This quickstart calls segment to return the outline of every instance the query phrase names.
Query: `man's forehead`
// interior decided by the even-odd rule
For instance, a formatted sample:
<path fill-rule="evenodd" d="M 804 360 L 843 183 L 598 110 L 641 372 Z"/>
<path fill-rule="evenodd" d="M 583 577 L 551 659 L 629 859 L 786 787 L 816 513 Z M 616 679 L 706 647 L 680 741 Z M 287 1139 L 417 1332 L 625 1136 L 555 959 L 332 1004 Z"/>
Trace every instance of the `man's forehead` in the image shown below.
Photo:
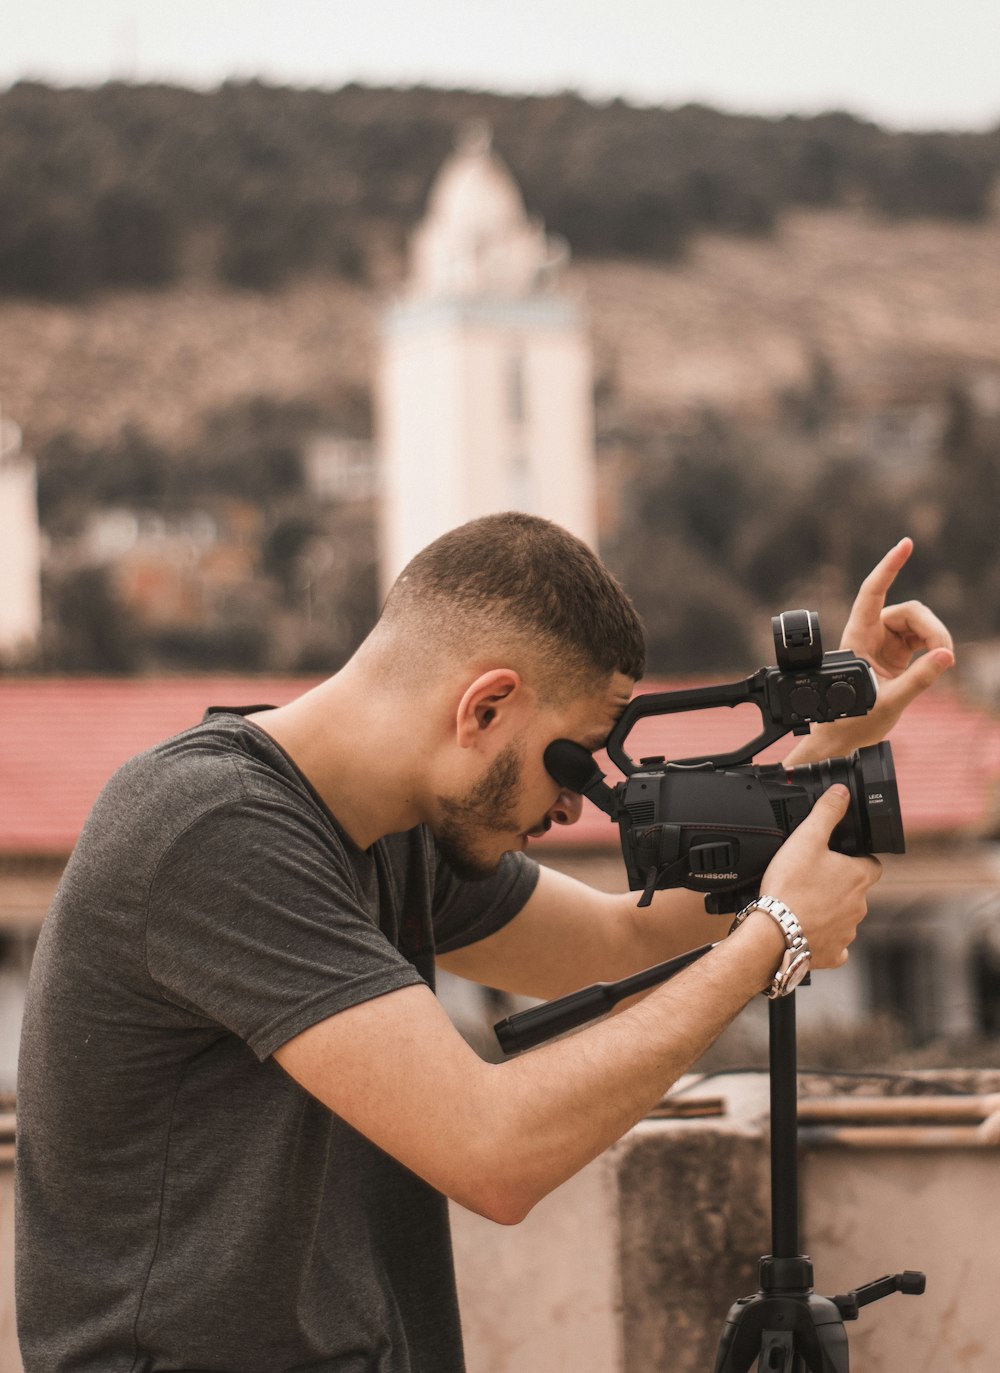
<path fill-rule="evenodd" d="M 613 715 L 615 722 L 619 718 L 625 707 L 631 699 L 636 683 L 634 679 L 615 673 L 608 686 L 606 696 L 608 708 Z"/>
<path fill-rule="evenodd" d="M 586 718 L 581 721 L 583 731 L 578 741 L 591 751 L 602 747 L 631 697 L 634 686 L 632 679 L 616 674 L 611 682 L 587 701 L 581 714 Z"/>

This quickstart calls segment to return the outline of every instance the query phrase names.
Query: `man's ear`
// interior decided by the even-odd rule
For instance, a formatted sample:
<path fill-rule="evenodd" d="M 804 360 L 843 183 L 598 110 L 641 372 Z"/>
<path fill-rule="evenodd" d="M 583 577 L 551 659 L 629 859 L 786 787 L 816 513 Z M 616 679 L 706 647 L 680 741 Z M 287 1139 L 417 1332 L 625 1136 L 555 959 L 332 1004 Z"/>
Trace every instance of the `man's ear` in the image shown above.
<path fill-rule="evenodd" d="M 456 726 L 457 740 L 460 747 L 475 747 L 487 732 L 501 729 L 512 706 L 522 691 L 522 681 L 515 669 L 497 668 L 482 674 L 469 685 L 461 698 L 456 714 Z"/>

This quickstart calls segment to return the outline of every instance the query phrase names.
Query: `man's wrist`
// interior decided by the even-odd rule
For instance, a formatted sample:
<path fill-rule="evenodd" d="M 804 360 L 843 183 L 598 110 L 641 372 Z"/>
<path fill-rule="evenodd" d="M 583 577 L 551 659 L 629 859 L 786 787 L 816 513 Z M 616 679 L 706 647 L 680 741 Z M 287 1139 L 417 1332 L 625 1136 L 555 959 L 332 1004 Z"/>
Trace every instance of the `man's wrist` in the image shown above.
<path fill-rule="evenodd" d="M 765 991 L 770 1000 L 787 995 L 795 989 L 809 972 L 811 954 L 805 933 L 796 916 L 785 903 L 766 895 L 761 895 L 742 909 L 736 916 L 730 929 L 731 934 L 758 912 L 767 916 L 784 943 L 785 951 Z"/>

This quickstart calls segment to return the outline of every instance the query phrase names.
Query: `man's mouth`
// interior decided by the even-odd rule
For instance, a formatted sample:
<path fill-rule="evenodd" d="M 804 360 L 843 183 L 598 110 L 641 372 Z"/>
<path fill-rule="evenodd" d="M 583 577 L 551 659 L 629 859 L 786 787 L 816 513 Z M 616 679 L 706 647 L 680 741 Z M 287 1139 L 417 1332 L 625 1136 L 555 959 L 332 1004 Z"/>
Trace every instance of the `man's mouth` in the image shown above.
<path fill-rule="evenodd" d="M 545 835 L 551 827 L 552 823 L 551 817 L 546 816 L 538 825 L 524 832 L 525 839 L 539 838 Z"/>

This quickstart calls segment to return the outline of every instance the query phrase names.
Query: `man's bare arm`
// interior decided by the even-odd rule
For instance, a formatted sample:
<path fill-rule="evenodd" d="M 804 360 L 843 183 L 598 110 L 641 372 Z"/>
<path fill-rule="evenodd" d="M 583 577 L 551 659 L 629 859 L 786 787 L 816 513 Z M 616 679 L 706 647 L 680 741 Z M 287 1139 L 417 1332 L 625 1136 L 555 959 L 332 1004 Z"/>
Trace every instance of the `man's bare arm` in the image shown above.
<path fill-rule="evenodd" d="M 483 1062 L 458 1035 L 428 988 L 410 987 L 349 1009 L 310 1028 L 276 1051 L 275 1058 L 294 1079 L 359 1131 L 454 1201 L 501 1223 L 518 1223 L 536 1202 L 602 1152 L 644 1116 L 671 1084 L 699 1057 L 751 997 L 762 988 L 780 958 L 782 943 L 776 926 L 764 914 L 749 919 L 732 940 L 697 966 L 618 1016 L 500 1066 Z"/>
<path fill-rule="evenodd" d="M 407 988 L 352 1008 L 311 1027 L 276 1051 L 275 1058 L 303 1087 L 387 1152 L 449 1197 L 500 1222 L 518 1222 L 535 1203 L 623 1135 L 703 1052 L 774 972 L 785 944 L 770 917 L 759 911 L 704 959 L 620 1014 L 506 1064 L 485 1064 L 460 1038 L 427 988 Z M 846 796 L 835 789 L 823 797 L 768 869 L 767 890 L 795 909 L 809 935 L 816 967 L 839 966 L 866 910 L 866 892 L 878 875 L 877 861 L 831 853 L 828 836 L 846 808 Z"/>
<path fill-rule="evenodd" d="M 638 908 L 639 893 L 606 894 L 566 875 L 543 867 L 535 891 L 515 918 L 494 934 L 467 947 L 439 956 L 439 966 L 452 973 L 508 992 L 549 999 L 597 981 L 615 980 L 698 946 L 724 937 L 731 922 L 726 917 L 706 916 L 702 894 L 678 889 L 656 893 L 651 906 Z"/>

